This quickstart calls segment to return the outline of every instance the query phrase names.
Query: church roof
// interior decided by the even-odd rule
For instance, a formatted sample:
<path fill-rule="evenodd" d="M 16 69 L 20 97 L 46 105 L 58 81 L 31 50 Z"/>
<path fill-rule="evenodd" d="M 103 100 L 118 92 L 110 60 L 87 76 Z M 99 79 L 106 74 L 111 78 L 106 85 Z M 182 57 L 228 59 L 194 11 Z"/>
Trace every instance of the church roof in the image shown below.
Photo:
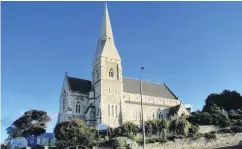
<path fill-rule="evenodd" d="M 90 94 L 88 93 L 92 90 L 91 89 L 92 84 L 90 80 L 86 80 L 72 77 L 67 76 L 67 78 L 70 88 L 72 92 L 78 92 L 84 94 Z"/>
<path fill-rule="evenodd" d="M 173 93 L 165 84 L 161 84 L 144 81 L 142 81 L 142 94 L 144 95 L 157 97 L 164 98 L 174 99 L 178 99 Z M 67 76 L 67 77 L 71 91 L 74 92 L 78 92 L 83 94 L 87 94 L 91 91 L 92 87 L 92 83 L 90 80 L 86 80 L 72 77 Z M 136 94 L 140 94 L 140 80 L 129 78 L 127 78 L 123 77 L 123 91 L 129 93 Z"/>
<path fill-rule="evenodd" d="M 166 85 L 160 84 L 144 81 L 142 81 L 142 94 L 144 95 L 157 97 L 164 98 L 174 99 L 178 99 Z M 139 94 L 140 94 L 140 80 L 138 80 L 130 78 L 123 78 L 123 91 L 128 93 Z"/>

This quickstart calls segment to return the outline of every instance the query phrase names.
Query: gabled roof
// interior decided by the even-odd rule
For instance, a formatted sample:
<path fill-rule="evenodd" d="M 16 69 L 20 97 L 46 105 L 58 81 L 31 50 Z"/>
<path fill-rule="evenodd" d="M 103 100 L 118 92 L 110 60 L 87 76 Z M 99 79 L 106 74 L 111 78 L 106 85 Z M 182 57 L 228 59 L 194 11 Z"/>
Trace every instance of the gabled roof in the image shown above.
<path fill-rule="evenodd" d="M 181 102 L 180 104 L 170 108 L 169 116 L 170 115 L 171 116 L 177 114 L 177 113 L 179 110 L 181 106 Z"/>
<path fill-rule="evenodd" d="M 89 94 L 89 93 L 91 90 L 92 82 L 90 80 L 86 80 L 72 77 L 66 76 L 67 78 L 67 80 L 69 84 L 70 90 L 73 92 L 77 92 L 83 94 Z"/>
<path fill-rule="evenodd" d="M 152 96 L 162 98 L 174 99 L 178 99 L 166 85 L 148 82 L 146 81 L 142 81 L 142 91 L 143 95 Z M 89 80 L 81 79 L 68 76 L 66 76 L 71 90 L 73 92 L 77 92 L 83 94 L 89 94 L 89 93 L 92 89 L 92 82 Z M 140 80 L 139 80 L 128 78 L 123 77 L 123 91 L 127 93 L 138 94 L 140 94 Z"/>
<path fill-rule="evenodd" d="M 163 98 L 174 99 L 178 99 L 171 91 L 166 85 L 154 83 L 149 82 L 145 81 L 142 81 L 142 94 L 144 95 L 158 97 Z M 128 78 L 123 77 L 123 91 L 128 93 L 139 94 L 140 94 L 140 80 L 139 80 Z"/>

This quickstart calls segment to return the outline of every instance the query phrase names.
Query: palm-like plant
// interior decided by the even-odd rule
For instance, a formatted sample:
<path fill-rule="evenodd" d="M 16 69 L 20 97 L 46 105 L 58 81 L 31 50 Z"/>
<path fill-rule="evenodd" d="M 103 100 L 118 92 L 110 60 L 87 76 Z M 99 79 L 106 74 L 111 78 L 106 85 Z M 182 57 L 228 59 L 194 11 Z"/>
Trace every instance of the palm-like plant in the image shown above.
<path fill-rule="evenodd" d="M 133 134 L 133 135 L 137 134 L 137 133 L 139 130 L 138 126 L 131 122 L 126 122 L 122 127 L 122 131 L 123 135 L 128 135 Z"/>
<path fill-rule="evenodd" d="M 152 133 L 153 129 L 153 122 L 151 121 L 146 121 L 145 124 L 145 132 L 149 137 Z"/>
<path fill-rule="evenodd" d="M 166 138 L 166 132 L 168 129 L 170 125 L 170 121 L 165 119 L 158 119 L 153 121 L 155 128 L 156 126 L 156 131 L 157 135 L 161 136 L 162 133 L 163 135 L 163 137 Z"/>
<path fill-rule="evenodd" d="M 187 135 L 187 131 L 189 127 L 190 128 L 191 127 L 190 123 L 186 120 L 186 117 L 182 116 L 183 117 L 176 118 L 176 119 L 172 121 L 171 128 L 172 131 L 176 133 L 174 134 Z"/>

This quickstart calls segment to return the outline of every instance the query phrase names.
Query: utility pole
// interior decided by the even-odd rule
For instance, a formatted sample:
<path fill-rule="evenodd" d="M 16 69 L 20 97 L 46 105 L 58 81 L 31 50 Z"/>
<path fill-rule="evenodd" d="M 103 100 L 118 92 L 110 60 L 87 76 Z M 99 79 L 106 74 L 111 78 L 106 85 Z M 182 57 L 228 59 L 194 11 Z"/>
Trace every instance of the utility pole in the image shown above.
<path fill-rule="evenodd" d="M 145 130 L 144 119 L 144 115 L 143 110 L 144 112 L 143 108 L 143 104 L 142 93 L 142 77 L 141 79 L 142 70 L 144 70 L 144 67 L 141 67 L 140 78 L 140 89 L 141 103 L 141 108 L 142 122 L 142 126 L 143 140 L 143 149 L 145 149 Z"/>

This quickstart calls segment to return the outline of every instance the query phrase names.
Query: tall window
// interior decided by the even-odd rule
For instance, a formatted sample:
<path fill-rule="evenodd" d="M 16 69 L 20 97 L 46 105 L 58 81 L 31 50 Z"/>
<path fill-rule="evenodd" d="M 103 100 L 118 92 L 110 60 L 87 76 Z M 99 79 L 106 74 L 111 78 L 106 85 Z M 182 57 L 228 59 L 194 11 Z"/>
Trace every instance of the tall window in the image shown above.
<path fill-rule="evenodd" d="M 110 105 L 108 105 L 108 117 L 110 117 Z"/>
<path fill-rule="evenodd" d="M 118 117 L 118 113 L 117 104 L 115 107 L 116 115 L 116 117 Z"/>
<path fill-rule="evenodd" d="M 111 87 L 109 87 L 109 93 L 111 93 Z"/>
<path fill-rule="evenodd" d="M 109 71 L 109 77 L 113 78 L 114 76 L 114 72 L 112 67 Z"/>
<path fill-rule="evenodd" d="M 164 118 L 162 112 L 160 112 L 159 115 L 159 119 L 163 119 Z"/>
<path fill-rule="evenodd" d="M 77 103 L 76 106 L 76 113 L 81 113 L 81 107 L 79 103 Z"/>
<path fill-rule="evenodd" d="M 112 117 L 114 117 L 114 106 L 112 104 Z"/>

